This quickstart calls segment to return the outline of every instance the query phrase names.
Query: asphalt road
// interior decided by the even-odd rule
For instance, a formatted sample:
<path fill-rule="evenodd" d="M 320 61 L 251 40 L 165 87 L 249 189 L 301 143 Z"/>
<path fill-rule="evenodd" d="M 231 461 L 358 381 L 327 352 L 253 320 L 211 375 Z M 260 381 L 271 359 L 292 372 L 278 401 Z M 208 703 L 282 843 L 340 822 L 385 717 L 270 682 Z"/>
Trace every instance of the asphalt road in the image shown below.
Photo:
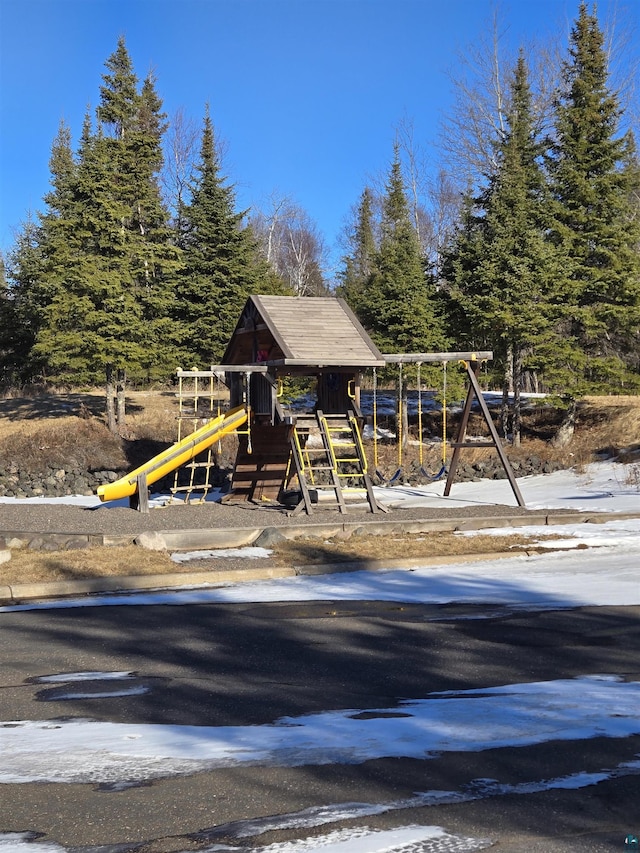
<path fill-rule="evenodd" d="M 98 608 L 0 613 L 0 721 L 80 718 L 117 722 L 240 725 L 269 723 L 280 717 L 333 709 L 390 707 L 401 697 L 417 698 L 439 690 L 463 690 L 524 681 L 544 681 L 602 672 L 640 680 L 640 607 L 587 609 L 523 614 L 487 607 L 402 605 L 380 602 Z M 511 784 L 615 767 L 640 755 L 640 737 L 555 742 L 524 748 L 452 753 L 428 760 L 382 759 L 361 764 L 290 767 L 230 767 L 114 791 L 100 785 L 31 783 L 0 785 L 0 833 L 31 831 L 67 849 L 155 853 L 203 849 L 219 843 L 246 850 L 329 831 L 325 825 L 314 830 L 279 829 L 265 833 L 247 830 L 247 821 L 334 803 L 399 801 L 423 790 L 459 790 L 473 780 L 493 778 Z M 368 827 L 387 828 L 411 824 L 436 825 L 467 837 L 488 838 L 501 853 L 623 850 L 625 835 L 640 832 L 640 775 L 627 775 L 584 788 L 482 797 L 471 802 L 390 811 L 364 820 Z M 133 671 L 149 691 L 135 697 L 62 699 L 58 685 L 37 683 L 40 676 L 85 671 Z M 348 818 L 331 825 L 331 829 L 363 824 Z M 101 688 L 87 681 L 85 691 Z"/>

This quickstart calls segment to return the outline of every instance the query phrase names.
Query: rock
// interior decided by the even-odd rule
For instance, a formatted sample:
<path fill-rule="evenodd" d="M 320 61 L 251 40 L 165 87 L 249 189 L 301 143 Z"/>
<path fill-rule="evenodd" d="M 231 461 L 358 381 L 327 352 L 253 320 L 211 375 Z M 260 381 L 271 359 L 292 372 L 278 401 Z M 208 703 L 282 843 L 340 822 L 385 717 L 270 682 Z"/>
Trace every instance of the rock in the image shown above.
<path fill-rule="evenodd" d="M 259 547 L 268 548 L 287 539 L 276 527 L 267 527 L 253 543 L 254 546 Z"/>

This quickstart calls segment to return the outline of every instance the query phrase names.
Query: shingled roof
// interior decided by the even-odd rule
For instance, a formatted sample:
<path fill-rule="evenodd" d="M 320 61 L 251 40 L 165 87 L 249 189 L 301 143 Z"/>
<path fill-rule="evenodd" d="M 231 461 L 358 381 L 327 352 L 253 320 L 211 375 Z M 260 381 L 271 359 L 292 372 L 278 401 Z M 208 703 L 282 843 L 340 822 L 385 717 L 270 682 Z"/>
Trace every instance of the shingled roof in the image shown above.
<path fill-rule="evenodd" d="M 332 297 L 253 296 L 248 299 L 223 358 L 223 364 L 251 363 L 258 360 L 270 365 L 318 368 L 345 367 L 363 368 L 385 366 L 385 360 L 344 300 Z"/>

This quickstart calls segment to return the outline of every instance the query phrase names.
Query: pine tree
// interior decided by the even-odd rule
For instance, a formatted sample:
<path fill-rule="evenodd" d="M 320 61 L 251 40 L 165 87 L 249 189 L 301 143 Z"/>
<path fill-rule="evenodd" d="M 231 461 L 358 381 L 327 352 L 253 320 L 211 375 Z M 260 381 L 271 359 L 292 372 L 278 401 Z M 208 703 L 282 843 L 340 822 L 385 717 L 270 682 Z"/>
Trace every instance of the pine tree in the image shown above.
<path fill-rule="evenodd" d="M 250 294 L 285 292 L 265 260 L 260 259 L 257 244 L 250 229 L 242 227 L 245 212 L 234 212 L 235 200 L 233 187 L 227 184 L 220 173 L 220 166 L 214 142 L 213 126 L 207 109 L 204 120 L 200 157 L 190 202 L 180 216 L 185 226 L 179 240 L 184 253 L 184 266 L 177 285 L 176 324 L 179 330 L 181 351 L 189 366 L 218 363 L 232 334 L 245 302 Z"/>
<path fill-rule="evenodd" d="M 464 293 L 482 292 L 483 288 L 478 276 L 478 270 L 483 254 L 483 242 L 485 218 L 480 206 L 481 200 L 468 189 L 462 198 L 459 220 L 449 242 L 442 250 L 441 271 L 442 279 L 440 292 L 444 303 L 444 311 L 450 335 L 460 349 L 477 350 L 486 350 L 492 347 L 490 330 L 484 325 L 480 328 L 475 322 L 471 323 L 466 309 Z"/>
<path fill-rule="evenodd" d="M 337 295 L 345 299 L 355 313 L 359 314 L 361 305 L 368 283 L 373 271 L 377 248 L 374 234 L 373 213 L 373 194 L 369 188 L 365 187 L 358 206 L 355 223 L 349 238 L 351 253 L 343 259 L 344 267 L 341 276 L 341 283 L 337 290 Z"/>
<path fill-rule="evenodd" d="M 47 354 L 39 354 L 34 347 L 41 330 L 46 325 L 48 309 L 57 291 L 64 287 L 68 268 L 72 263 L 72 246 L 69 240 L 69 222 L 75 167 L 71 146 L 71 134 L 68 125 L 62 120 L 52 146 L 50 164 L 52 190 L 43 198 L 48 207 L 46 213 L 39 215 L 40 225 L 30 220 L 26 222 L 10 257 L 13 283 L 12 294 L 15 311 L 16 333 L 16 368 L 22 381 L 37 379 L 49 381 L 50 371 Z"/>
<path fill-rule="evenodd" d="M 410 219 L 409 208 L 402 180 L 398 151 L 396 147 L 383 202 L 380 245 L 374 260 L 374 268 L 362 297 L 359 316 L 381 350 L 387 352 L 431 352 L 444 350 L 445 338 L 441 320 L 436 310 L 434 289 L 427 278 L 418 240 Z"/>
<path fill-rule="evenodd" d="M 379 246 L 373 257 L 367 257 L 362 251 L 359 256 L 362 272 L 367 263 L 372 260 L 372 269 L 358 296 L 358 316 L 380 350 L 387 353 L 420 353 L 444 351 L 446 340 L 435 300 L 435 290 L 427 277 L 418 237 L 411 220 L 409 207 L 403 183 L 398 145 L 396 145 L 382 206 Z M 407 383 L 415 380 L 416 369 L 404 370 L 404 383 L 399 372 L 391 369 L 380 377 L 385 381 L 395 378 L 398 384 L 398 394 L 401 399 L 397 429 L 404 445 L 408 440 L 408 428 Z M 422 375 L 426 381 L 437 381 L 435 368 L 427 368 Z M 369 245 L 366 227 L 359 248 Z M 365 214 L 363 221 L 366 226 L 368 219 Z"/>
<path fill-rule="evenodd" d="M 7 255 L 5 271 L 8 287 L 3 323 L 5 335 L 4 354 L 4 371 L 8 381 L 16 384 L 25 383 L 43 376 L 44 365 L 36 362 L 32 350 L 43 315 L 43 263 L 41 247 L 41 230 L 33 220 L 27 219 L 18 234 L 14 246 Z"/>
<path fill-rule="evenodd" d="M 168 364 L 176 361 L 176 352 L 172 342 L 173 331 L 170 319 L 173 304 L 175 276 L 181 265 L 180 253 L 174 244 L 167 211 L 162 203 L 159 182 L 159 174 L 163 164 L 162 137 L 166 129 L 166 116 L 162 111 L 162 103 L 156 92 L 154 78 L 150 74 L 144 81 L 139 96 L 137 92 L 137 81 L 123 38 L 119 39 L 116 51 L 105 64 L 111 74 L 105 74 L 97 114 L 104 132 L 96 142 L 104 151 L 104 162 L 110 164 L 112 185 L 118 188 L 113 200 L 124 205 L 120 226 L 127 243 L 123 262 L 140 306 L 142 319 L 143 355 L 138 365 L 135 361 L 128 366 L 131 373 L 141 369 L 147 377 L 166 377 Z"/>
<path fill-rule="evenodd" d="M 45 297 L 43 319 L 33 350 L 60 382 L 95 382 L 106 376 L 109 425 L 115 430 L 112 387 L 114 375 L 119 377 L 117 422 L 124 427 L 124 392 L 126 375 L 167 378 L 177 363 L 172 342 L 173 329 L 170 318 L 173 296 L 172 279 L 179 266 L 179 251 L 175 247 L 158 186 L 158 173 L 162 165 L 161 137 L 165 120 L 152 78 L 145 80 L 140 94 L 123 38 L 119 40 L 116 52 L 108 59 L 97 115 L 99 122 L 96 133 L 87 114 L 76 161 L 71 155 L 68 133 L 60 134 L 51 151 L 52 190 L 45 199 L 48 209 L 42 219 Z"/>
<path fill-rule="evenodd" d="M 638 367 L 637 344 L 640 322 L 640 219 L 632 206 L 633 193 L 638 187 L 638 169 L 631 133 L 621 134 L 620 127 L 622 114 L 618 98 L 608 87 L 607 57 L 596 14 L 589 12 L 586 3 L 582 3 L 570 39 L 569 59 L 563 65 L 562 87 L 556 102 L 555 137 L 551 146 L 549 166 L 555 203 L 555 220 L 552 231 L 553 241 L 564 260 L 558 302 L 558 323 L 565 346 L 563 363 L 555 363 L 556 383 L 573 386 L 575 393 L 587 390 L 608 392 L 626 387 L 639 378 L 630 376 L 629 367 Z"/>
<path fill-rule="evenodd" d="M 55 169 L 60 160 L 54 151 L 51 159 L 53 192 L 47 196 L 48 210 L 42 219 L 43 233 L 44 276 L 48 289 L 44 320 L 38 333 L 34 351 L 46 362 L 57 382 L 78 384 L 100 382 L 108 369 L 125 369 L 132 358 L 138 361 L 145 355 L 139 330 L 144 324 L 135 297 L 132 277 L 122 259 L 126 257 L 127 235 L 122 225 L 128 206 L 116 198 L 112 188 L 103 140 L 92 133 L 90 118 L 86 116 L 77 164 L 69 181 L 61 182 Z"/>
<path fill-rule="evenodd" d="M 10 297 L 9 284 L 7 280 L 4 258 L 0 252 L 0 385 L 4 387 L 12 384 L 13 372 L 13 338 L 16 328 L 13 303 Z"/>
<path fill-rule="evenodd" d="M 546 240 L 547 205 L 544 176 L 540 167 L 541 146 L 536 140 L 532 122 L 531 98 L 524 55 L 520 52 L 510 90 L 510 106 L 507 112 L 504 138 L 497 145 L 496 158 L 497 168 L 479 202 L 483 215 L 477 222 L 480 241 L 475 243 L 476 252 L 472 264 L 465 258 L 470 275 L 459 279 L 459 298 L 469 324 L 483 336 L 502 370 L 503 384 L 503 431 L 507 433 L 507 401 L 510 390 L 514 395 L 512 432 L 514 443 L 519 444 L 520 424 L 520 397 L 525 359 L 535 355 L 536 347 L 550 335 L 549 305 L 557 272 L 554 250 Z"/>

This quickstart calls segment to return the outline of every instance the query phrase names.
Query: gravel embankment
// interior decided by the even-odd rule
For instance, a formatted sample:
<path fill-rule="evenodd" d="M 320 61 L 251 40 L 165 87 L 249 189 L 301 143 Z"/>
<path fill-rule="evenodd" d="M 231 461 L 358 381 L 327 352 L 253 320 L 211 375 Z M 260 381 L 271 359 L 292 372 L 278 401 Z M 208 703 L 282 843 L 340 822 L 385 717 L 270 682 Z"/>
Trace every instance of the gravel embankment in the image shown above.
<path fill-rule="evenodd" d="M 334 522 L 407 521 L 412 520 L 524 515 L 528 511 L 517 506 L 487 505 L 469 507 L 397 509 L 374 515 L 365 509 L 351 508 L 347 514 L 340 515 L 335 507 L 321 508 L 310 516 L 302 513 L 292 518 L 281 507 L 265 508 L 257 506 L 208 503 L 203 505 L 176 505 L 153 509 L 146 515 L 129 508 L 100 506 L 94 509 L 65 504 L 34 504 L 26 503 L 0 503 L 0 536 L 8 532 L 22 532 L 119 535 L 138 534 L 147 531 L 165 531 L 249 527 L 261 528 Z"/>

